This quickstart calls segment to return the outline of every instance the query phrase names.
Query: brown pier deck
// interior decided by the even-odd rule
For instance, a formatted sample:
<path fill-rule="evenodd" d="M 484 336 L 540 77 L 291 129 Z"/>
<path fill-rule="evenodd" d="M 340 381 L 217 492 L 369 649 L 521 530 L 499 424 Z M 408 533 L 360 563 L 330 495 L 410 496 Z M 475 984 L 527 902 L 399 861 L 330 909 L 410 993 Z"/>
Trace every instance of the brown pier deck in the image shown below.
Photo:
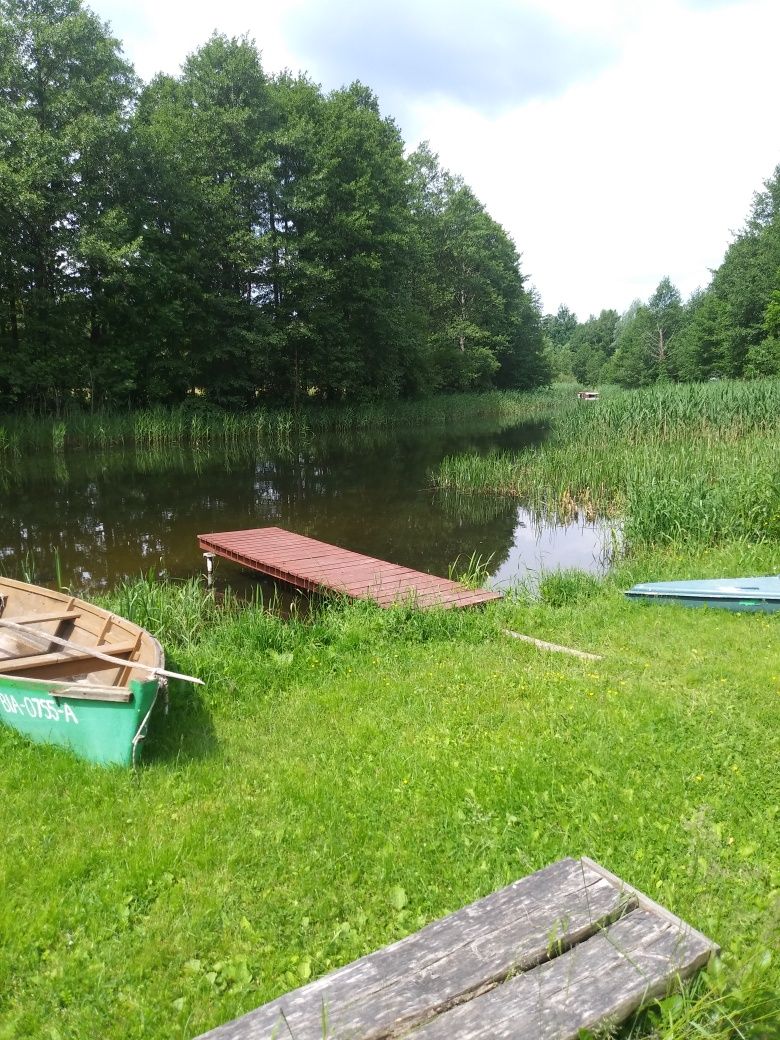
<path fill-rule="evenodd" d="M 473 590 L 457 582 L 384 561 L 275 527 L 205 534 L 197 536 L 201 551 L 212 553 L 270 577 L 309 591 L 330 591 L 354 598 L 369 599 L 384 607 L 408 601 L 419 607 L 468 607 L 500 598 L 502 593 L 485 589 Z"/>

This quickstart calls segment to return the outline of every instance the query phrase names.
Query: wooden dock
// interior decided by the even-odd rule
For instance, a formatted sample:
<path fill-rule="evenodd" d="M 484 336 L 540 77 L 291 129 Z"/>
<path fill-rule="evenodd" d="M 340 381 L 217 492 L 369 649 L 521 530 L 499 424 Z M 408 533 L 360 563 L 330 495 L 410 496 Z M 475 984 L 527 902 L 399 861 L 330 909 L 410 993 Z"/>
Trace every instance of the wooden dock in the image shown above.
<path fill-rule="evenodd" d="M 719 952 L 715 943 L 594 862 L 568 858 L 536 872 L 394 944 L 331 973 L 203 1035 L 199 1040 L 266 1040 L 293 1036 L 297 1040 L 386 1040 L 393 1037 L 419 1040 L 574 1040 L 584 1032 L 614 1027 L 652 998 L 664 995 Z"/>
<path fill-rule="evenodd" d="M 502 593 L 484 589 L 472 590 L 457 582 L 384 561 L 275 527 L 198 535 L 199 546 L 204 553 L 212 553 L 267 576 L 308 591 L 338 593 L 352 598 L 369 599 L 384 607 L 407 601 L 419 608 L 440 607 L 470 607 L 500 598 Z"/>

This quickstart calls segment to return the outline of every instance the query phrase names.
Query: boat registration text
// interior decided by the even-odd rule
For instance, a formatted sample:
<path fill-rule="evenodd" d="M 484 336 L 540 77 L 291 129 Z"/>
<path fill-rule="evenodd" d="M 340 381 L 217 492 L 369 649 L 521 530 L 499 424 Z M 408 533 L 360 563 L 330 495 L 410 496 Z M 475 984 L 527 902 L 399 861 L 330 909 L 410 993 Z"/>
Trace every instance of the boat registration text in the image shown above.
<path fill-rule="evenodd" d="M 59 706 L 55 701 L 48 698 L 27 696 L 20 700 L 13 695 L 0 692 L 0 710 L 9 715 L 20 715 L 55 722 L 61 721 L 78 724 L 78 720 L 74 711 L 66 704 Z"/>

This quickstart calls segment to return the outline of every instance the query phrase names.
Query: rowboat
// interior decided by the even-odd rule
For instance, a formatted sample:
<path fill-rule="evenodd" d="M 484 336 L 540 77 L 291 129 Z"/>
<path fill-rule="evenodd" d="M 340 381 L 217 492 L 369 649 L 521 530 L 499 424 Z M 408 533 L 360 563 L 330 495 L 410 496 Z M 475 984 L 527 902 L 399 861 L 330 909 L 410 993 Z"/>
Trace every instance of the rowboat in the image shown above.
<path fill-rule="evenodd" d="M 163 649 L 148 631 L 121 617 L 71 595 L 0 577 L 0 719 L 34 741 L 62 745 L 94 763 L 128 765 L 137 762 L 149 723 L 165 674 Z"/>
<path fill-rule="evenodd" d="M 780 612 L 780 576 L 766 577 L 751 577 L 727 579 L 660 582 L 637 584 L 624 594 L 631 599 L 655 602 L 672 603 L 695 607 L 706 606 L 738 612 Z"/>

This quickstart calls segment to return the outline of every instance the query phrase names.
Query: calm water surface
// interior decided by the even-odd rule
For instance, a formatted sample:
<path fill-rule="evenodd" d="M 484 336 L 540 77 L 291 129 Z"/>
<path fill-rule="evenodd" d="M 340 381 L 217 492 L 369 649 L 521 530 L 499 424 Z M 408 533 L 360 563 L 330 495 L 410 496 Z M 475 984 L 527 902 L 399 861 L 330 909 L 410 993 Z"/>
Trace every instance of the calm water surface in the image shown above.
<path fill-rule="evenodd" d="M 0 512 L 0 566 L 5 574 L 18 577 L 28 574 L 41 584 L 54 583 L 58 556 L 62 583 L 76 589 L 105 588 L 124 577 L 152 571 L 176 577 L 192 576 L 203 570 L 195 535 L 201 533 L 275 525 L 407 566 L 443 575 L 459 556 L 463 564 L 473 552 L 491 560 L 492 583 L 502 587 L 552 569 L 574 566 L 593 571 L 605 570 L 610 533 L 604 526 L 584 523 L 538 526 L 518 503 L 495 498 L 454 496 L 431 491 L 431 473 L 445 455 L 462 451 L 521 450 L 545 437 L 543 427 L 526 425 L 505 429 L 483 424 L 476 427 L 401 431 L 306 443 L 288 451 L 194 453 L 188 450 L 153 453 L 131 450 L 105 453 L 75 452 L 24 460 L 3 476 Z M 218 582 L 246 593 L 257 580 L 224 561 L 218 567 Z"/>

